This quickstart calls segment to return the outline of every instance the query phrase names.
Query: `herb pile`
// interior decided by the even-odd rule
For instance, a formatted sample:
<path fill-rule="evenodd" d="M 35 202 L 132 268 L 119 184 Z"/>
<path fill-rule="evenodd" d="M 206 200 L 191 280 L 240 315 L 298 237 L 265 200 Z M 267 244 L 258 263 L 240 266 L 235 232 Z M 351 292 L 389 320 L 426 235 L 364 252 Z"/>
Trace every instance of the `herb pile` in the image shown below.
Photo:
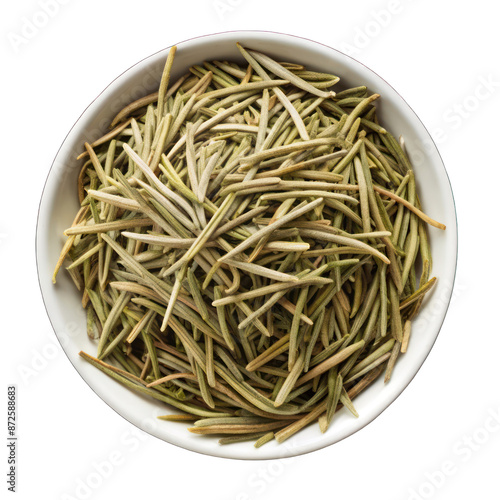
<path fill-rule="evenodd" d="M 425 225 L 445 228 L 422 213 L 411 165 L 403 145 L 378 123 L 375 102 L 379 97 L 362 86 L 335 93 L 331 89 L 339 80 L 338 76 L 310 71 L 298 64 L 278 63 L 264 54 L 237 45 L 247 64 L 213 61 L 191 67 L 188 73 L 169 85 L 175 47 L 169 53 L 158 92 L 131 103 L 114 118 L 109 133 L 86 147 L 77 186 L 81 207 L 70 229 L 53 277 L 68 257 L 73 262 L 66 268 L 83 296 L 89 336 L 97 341 L 97 357 L 81 352 L 83 358 L 125 386 L 175 407 L 184 413 L 159 417 L 166 420 L 193 421 L 192 433 L 224 435 L 220 443 L 255 440 L 258 447 L 274 438 L 280 443 L 314 420 L 325 433 L 341 406 L 357 415 L 352 400 L 384 371 L 388 382 L 399 354 L 407 350 L 412 322 L 435 278 L 431 278 L 431 257 Z"/>

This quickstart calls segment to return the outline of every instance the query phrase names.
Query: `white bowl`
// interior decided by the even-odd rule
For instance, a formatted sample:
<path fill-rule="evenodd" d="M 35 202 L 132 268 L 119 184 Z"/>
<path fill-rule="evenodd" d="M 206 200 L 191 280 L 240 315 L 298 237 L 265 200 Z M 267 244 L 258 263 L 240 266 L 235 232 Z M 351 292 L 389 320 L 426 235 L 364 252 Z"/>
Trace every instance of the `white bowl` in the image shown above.
<path fill-rule="evenodd" d="M 398 93 L 384 80 L 364 65 L 330 47 L 302 38 L 270 32 L 241 31 L 216 34 L 188 40 L 179 44 L 173 69 L 173 77 L 181 75 L 189 66 L 204 60 L 217 59 L 240 60 L 236 42 L 263 51 L 280 60 L 303 63 L 312 68 L 340 75 L 342 86 L 365 85 L 382 96 L 377 108 L 381 123 L 396 135 L 403 134 L 414 167 L 418 189 L 425 212 L 448 227 L 444 232 L 429 226 L 433 260 L 433 274 L 438 277 L 437 285 L 425 302 L 418 318 L 414 323 L 409 351 L 398 359 L 391 381 L 384 386 L 382 377 L 354 400 L 360 416 L 356 419 L 345 410 L 340 411 L 328 431 L 322 435 L 317 424 L 309 426 L 281 445 L 273 441 L 256 450 L 251 442 L 220 446 L 216 438 L 191 434 L 185 424 L 161 421 L 155 417 L 170 410 L 158 402 L 147 399 L 125 388 L 77 356 L 81 349 L 94 355 L 97 346 L 87 338 L 85 314 L 80 302 L 80 295 L 65 272 L 61 270 L 55 287 L 51 281 L 51 276 L 63 243 L 63 230 L 69 226 L 79 206 L 76 188 L 79 165 L 75 159 L 85 141 L 91 141 L 100 136 L 116 113 L 128 103 L 157 89 L 168 48 L 139 62 L 114 80 L 88 107 L 70 131 L 56 156 L 45 185 L 39 212 L 36 246 L 39 280 L 48 315 L 58 338 L 72 364 L 95 392 L 120 415 L 143 430 L 168 442 L 191 450 L 214 456 L 244 459 L 266 459 L 293 456 L 313 451 L 335 443 L 357 431 L 373 420 L 397 398 L 416 374 L 432 348 L 444 319 L 452 293 L 456 267 L 457 241 L 456 215 L 452 191 L 446 171 L 435 145 L 420 120 Z"/>

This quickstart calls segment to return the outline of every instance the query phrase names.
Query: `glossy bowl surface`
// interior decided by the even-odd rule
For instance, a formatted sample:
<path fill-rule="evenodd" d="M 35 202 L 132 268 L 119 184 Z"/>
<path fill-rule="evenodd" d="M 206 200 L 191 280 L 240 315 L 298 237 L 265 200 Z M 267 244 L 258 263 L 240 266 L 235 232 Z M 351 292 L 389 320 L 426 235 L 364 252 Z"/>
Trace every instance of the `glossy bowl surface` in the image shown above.
<path fill-rule="evenodd" d="M 372 421 L 398 397 L 415 375 L 428 355 L 438 335 L 450 301 L 456 269 L 457 241 L 456 213 L 450 182 L 437 149 L 425 127 L 410 107 L 388 83 L 364 65 L 332 48 L 303 38 L 270 32 L 243 31 L 208 35 L 179 43 L 172 72 L 172 82 L 191 65 L 207 60 L 241 60 L 235 42 L 267 53 L 277 59 L 305 64 L 309 68 L 336 74 L 341 77 L 339 88 L 362 85 L 382 96 L 377 105 L 381 124 L 397 136 L 403 135 L 408 153 L 414 167 L 418 190 L 425 213 L 448 226 L 445 232 L 429 226 L 433 260 L 433 275 L 438 276 L 438 284 L 426 300 L 419 316 L 414 322 L 409 351 L 398 360 L 390 383 L 385 386 L 381 377 L 354 401 L 360 417 L 356 419 L 345 410 L 340 411 L 330 429 L 323 435 L 316 424 L 309 426 L 281 445 L 271 442 L 259 449 L 254 448 L 252 442 L 221 446 L 217 442 L 218 438 L 194 435 L 186 430 L 186 424 L 161 421 L 155 417 L 169 412 L 168 408 L 128 390 L 77 356 L 80 350 L 95 355 L 96 345 L 87 338 L 85 313 L 81 306 L 80 295 L 65 272 L 61 270 L 56 286 L 51 283 L 52 272 L 64 241 L 63 230 L 69 227 L 79 206 L 76 189 L 79 164 L 75 158 L 81 152 L 84 141 L 91 141 L 102 135 L 117 112 L 130 102 L 157 89 L 168 48 L 142 60 L 115 79 L 87 108 L 70 131 L 56 156 L 46 182 L 41 201 L 37 228 L 36 253 L 40 285 L 46 308 L 55 332 L 70 361 L 93 390 L 110 406 L 130 422 L 160 439 L 184 448 L 213 456 L 244 459 L 267 459 L 293 456 L 313 451 L 335 443 L 359 430 Z"/>

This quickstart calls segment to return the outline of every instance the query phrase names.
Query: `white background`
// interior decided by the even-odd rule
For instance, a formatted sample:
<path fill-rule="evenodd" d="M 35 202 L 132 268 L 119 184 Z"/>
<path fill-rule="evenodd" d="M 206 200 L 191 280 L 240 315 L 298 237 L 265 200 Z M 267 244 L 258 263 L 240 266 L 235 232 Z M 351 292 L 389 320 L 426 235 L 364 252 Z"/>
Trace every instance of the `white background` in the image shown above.
<path fill-rule="evenodd" d="M 49 15 L 43 15 L 43 0 L 26 0 L 2 3 L 0 19 L 2 60 L 1 147 L 0 241 L 2 326 L 2 415 L 5 415 L 6 387 L 13 382 L 18 388 L 18 499 L 194 498 L 235 500 L 314 497 L 389 500 L 500 498 L 500 398 L 498 257 L 499 145 L 500 79 L 498 13 L 493 2 L 478 0 L 472 3 L 428 0 L 287 1 L 237 0 L 169 2 L 165 0 L 119 1 L 46 0 Z M 42 189 L 52 161 L 68 130 L 86 107 L 109 82 L 135 62 L 167 46 L 197 35 L 236 29 L 256 29 L 278 31 L 307 37 L 347 52 L 381 75 L 406 99 L 433 135 L 448 171 L 456 199 L 459 228 L 459 261 L 454 297 L 438 340 L 420 372 L 398 400 L 368 427 L 336 445 L 299 458 L 265 462 L 248 462 L 211 458 L 174 447 L 138 431 L 101 401 L 76 373 L 57 342 L 43 307 L 38 285 L 34 249 L 36 217 Z M 1 490 L 6 491 L 7 450 L 3 445 Z M 101 466 L 104 461 L 113 462 L 112 469 Z"/>

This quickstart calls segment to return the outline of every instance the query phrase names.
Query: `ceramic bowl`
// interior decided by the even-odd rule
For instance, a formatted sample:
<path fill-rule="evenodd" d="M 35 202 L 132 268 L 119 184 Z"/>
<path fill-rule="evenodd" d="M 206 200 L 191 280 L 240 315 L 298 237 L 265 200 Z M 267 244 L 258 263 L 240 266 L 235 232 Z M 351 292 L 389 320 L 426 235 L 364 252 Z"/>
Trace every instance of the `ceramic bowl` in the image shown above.
<path fill-rule="evenodd" d="M 403 134 L 408 154 L 414 166 L 418 189 L 425 212 L 448 226 L 445 232 L 429 226 L 433 260 L 433 275 L 438 276 L 438 282 L 431 295 L 427 297 L 418 319 L 414 322 L 409 351 L 398 360 L 390 383 L 385 385 L 381 377 L 354 401 L 360 417 L 355 418 L 345 410 L 340 411 L 328 431 L 322 435 L 317 424 L 309 426 L 281 445 L 273 441 L 256 450 L 251 442 L 220 446 L 216 437 L 194 435 L 186 430 L 187 424 L 160 421 L 155 417 L 168 412 L 168 408 L 128 390 L 77 356 L 81 350 L 95 355 L 96 345 L 87 337 L 85 313 L 81 306 L 80 296 L 67 274 L 61 270 L 56 286 L 51 283 L 51 276 L 63 243 L 63 230 L 69 227 L 79 206 L 76 187 L 80 164 L 75 159 L 85 141 L 91 142 L 105 131 L 114 115 L 128 103 L 157 89 L 168 48 L 142 60 L 115 79 L 87 108 L 70 131 L 56 156 L 45 185 L 39 212 L 36 246 L 39 280 L 47 311 L 55 332 L 71 363 L 98 396 L 123 417 L 145 431 L 169 443 L 208 455 L 242 459 L 267 459 L 293 456 L 313 451 L 338 442 L 367 425 L 391 404 L 403 391 L 415 375 L 431 350 L 443 322 L 451 296 L 455 276 L 457 245 L 456 213 L 449 179 L 437 149 L 423 124 L 402 97 L 383 79 L 361 63 L 334 49 L 310 40 L 288 35 L 268 32 L 243 31 L 223 33 L 200 37 L 179 43 L 172 74 L 173 81 L 190 66 L 205 60 L 241 60 L 236 42 L 267 53 L 276 59 L 302 63 L 313 69 L 336 74 L 341 77 L 341 87 L 366 85 L 371 92 L 379 93 L 382 97 L 377 104 L 378 115 L 382 124 L 396 135 Z"/>

